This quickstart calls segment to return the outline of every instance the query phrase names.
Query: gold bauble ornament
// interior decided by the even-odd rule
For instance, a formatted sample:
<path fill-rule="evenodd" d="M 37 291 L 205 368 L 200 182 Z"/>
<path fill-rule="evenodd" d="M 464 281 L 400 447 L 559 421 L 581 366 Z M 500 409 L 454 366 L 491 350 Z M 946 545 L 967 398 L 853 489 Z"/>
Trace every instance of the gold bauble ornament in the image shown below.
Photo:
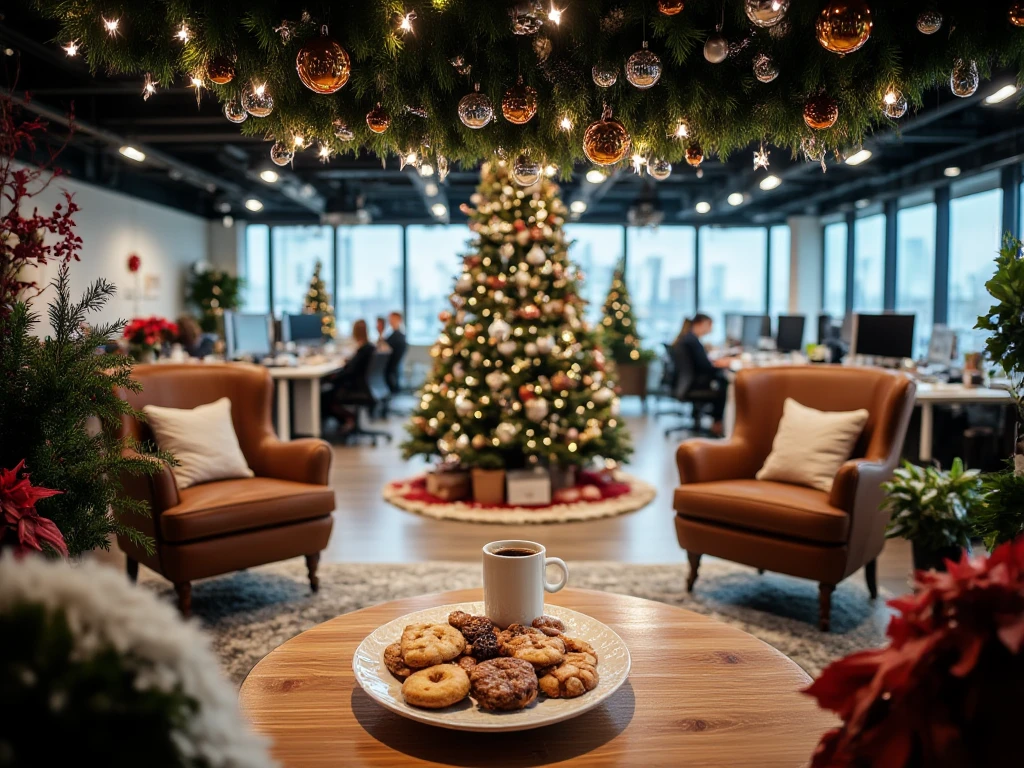
<path fill-rule="evenodd" d="M 1017 27 L 1024 27 L 1024 2 L 1015 2 L 1011 4 L 1008 13 L 1008 18 L 1011 24 Z"/>
<path fill-rule="evenodd" d="M 351 68 L 349 55 L 337 41 L 327 35 L 325 26 L 321 35 L 306 42 L 299 51 L 296 60 L 296 69 L 300 79 L 306 87 L 318 94 L 332 94 L 341 89 L 349 80 Z"/>
<path fill-rule="evenodd" d="M 224 85 L 229 83 L 235 78 L 235 68 L 232 61 L 229 57 L 221 55 L 215 57 L 208 62 L 206 70 L 208 78 L 214 83 L 220 85 Z"/>
<path fill-rule="evenodd" d="M 515 85 L 510 88 L 504 93 L 501 104 L 502 113 L 506 120 L 517 125 L 525 124 L 533 118 L 537 111 L 537 90 L 523 83 L 523 78 L 519 76 Z"/>
<path fill-rule="evenodd" d="M 685 158 L 688 164 L 694 167 L 699 168 L 704 159 L 704 154 L 701 146 L 697 143 L 693 143 L 686 149 Z"/>
<path fill-rule="evenodd" d="M 685 0 L 658 0 L 658 10 L 662 15 L 669 16 L 673 16 L 678 14 L 684 10 Z"/>
<path fill-rule="evenodd" d="M 916 21 L 916 26 L 919 32 L 926 35 L 930 35 L 934 34 L 940 30 L 943 24 L 943 17 L 941 13 L 934 9 L 926 9 L 919 14 Z"/>
<path fill-rule="evenodd" d="M 869 39 L 873 28 L 873 23 L 871 9 L 864 0 L 833 0 L 820 13 L 816 26 L 818 42 L 827 50 L 842 56 L 859 50 Z"/>
<path fill-rule="evenodd" d="M 472 447 L 476 450 L 481 450 L 487 446 L 488 442 L 487 438 L 482 434 L 477 434 L 472 438 L 471 443 Z"/>
<path fill-rule="evenodd" d="M 803 113 L 805 123 L 814 130 L 822 130 L 830 128 L 836 123 L 839 115 L 839 110 L 837 101 L 825 93 L 821 93 L 808 99 L 805 103 Z"/>
<path fill-rule="evenodd" d="M 782 21 L 789 8 L 790 0 L 745 0 L 744 7 L 747 16 L 754 25 L 761 28 L 770 28 Z"/>
<path fill-rule="evenodd" d="M 601 119 L 590 124 L 586 129 L 583 140 L 583 150 L 588 159 L 595 164 L 606 166 L 620 162 L 628 153 L 631 147 L 631 137 L 622 123 L 612 117 L 611 109 L 606 107 Z"/>
<path fill-rule="evenodd" d="M 378 101 L 375 106 L 366 116 L 366 122 L 371 131 L 379 134 L 384 132 L 389 128 L 391 121 L 391 117 Z"/>

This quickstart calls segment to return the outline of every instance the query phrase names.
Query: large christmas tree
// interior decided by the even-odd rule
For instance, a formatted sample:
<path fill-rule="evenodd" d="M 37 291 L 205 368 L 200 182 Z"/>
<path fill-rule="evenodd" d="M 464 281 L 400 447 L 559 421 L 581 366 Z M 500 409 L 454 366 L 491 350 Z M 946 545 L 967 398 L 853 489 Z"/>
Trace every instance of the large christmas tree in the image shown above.
<path fill-rule="evenodd" d="M 628 434 L 618 414 L 618 398 L 595 334 L 583 319 L 585 304 L 576 291 L 582 276 L 569 260 L 563 227 L 566 210 L 555 184 L 545 177 L 526 188 L 517 185 L 505 160 L 483 166 L 480 186 L 471 199 L 475 208 L 465 207 L 474 238 L 450 299 L 452 310 L 440 313 L 443 329 L 432 351 L 435 362 L 408 427 L 410 437 L 403 446 L 406 455 L 441 456 L 448 462 L 474 468 L 510 468 L 539 463 L 582 466 L 598 458 L 621 462 L 631 453 Z"/>
<path fill-rule="evenodd" d="M 333 339 L 336 334 L 336 328 L 334 310 L 331 299 L 321 275 L 322 263 L 318 260 L 315 265 L 309 288 L 305 297 L 303 310 L 305 314 L 321 314 L 321 329 L 324 339 Z"/>
<path fill-rule="evenodd" d="M 613 275 L 612 283 L 604 304 L 601 334 L 601 341 L 607 353 L 618 364 L 648 362 L 655 356 L 649 350 L 643 350 L 632 308 L 632 302 L 625 279 L 625 264 L 623 259 L 618 265 Z"/>

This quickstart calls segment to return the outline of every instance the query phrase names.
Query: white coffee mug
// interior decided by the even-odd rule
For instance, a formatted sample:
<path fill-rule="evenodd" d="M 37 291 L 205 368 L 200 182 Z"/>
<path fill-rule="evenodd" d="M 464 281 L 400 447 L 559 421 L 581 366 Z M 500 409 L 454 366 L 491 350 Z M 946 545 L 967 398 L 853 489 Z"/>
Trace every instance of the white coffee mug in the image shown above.
<path fill-rule="evenodd" d="M 529 627 L 533 620 L 543 614 L 545 592 L 557 592 L 567 584 L 568 568 L 562 559 L 546 557 L 545 547 L 539 543 L 521 540 L 503 540 L 489 543 L 483 547 L 483 564 L 485 615 L 502 628 L 518 623 Z M 561 570 L 562 576 L 558 582 L 551 583 L 546 580 L 546 568 L 549 564 L 556 566 Z"/>

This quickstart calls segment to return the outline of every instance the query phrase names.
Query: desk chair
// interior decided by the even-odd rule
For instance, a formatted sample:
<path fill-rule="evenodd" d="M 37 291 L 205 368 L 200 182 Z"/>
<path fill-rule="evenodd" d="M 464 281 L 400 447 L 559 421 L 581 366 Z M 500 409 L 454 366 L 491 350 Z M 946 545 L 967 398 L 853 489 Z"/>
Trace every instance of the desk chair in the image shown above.
<path fill-rule="evenodd" d="M 385 431 L 364 428 L 362 424 L 364 416 L 368 417 L 372 411 L 391 394 L 387 382 L 386 373 L 392 352 L 375 350 L 367 371 L 365 387 L 361 392 L 352 392 L 336 400 L 339 405 L 350 406 L 356 408 L 356 417 L 353 429 L 343 435 L 344 443 L 361 438 L 370 438 L 376 447 L 378 438 L 386 439 L 389 443 L 393 440 L 391 434 Z"/>
<path fill-rule="evenodd" d="M 678 412 L 680 416 L 688 416 L 685 421 L 665 430 L 666 439 L 677 432 L 687 432 L 699 436 L 710 436 L 710 432 L 701 427 L 702 417 L 718 397 L 718 393 L 712 390 L 693 389 L 696 378 L 696 370 L 691 357 L 684 346 L 669 346 L 676 372 L 676 376 L 672 396 L 677 402 L 691 406 L 688 415 L 683 411 Z"/>
<path fill-rule="evenodd" d="M 663 353 L 660 359 L 662 364 L 662 374 L 657 388 L 653 394 L 657 398 L 667 398 L 675 401 L 675 384 L 677 376 L 676 366 L 673 360 L 672 343 L 663 343 Z M 687 417 L 688 413 L 677 406 L 667 410 L 656 411 L 654 415 L 656 419 L 665 416 Z"/>

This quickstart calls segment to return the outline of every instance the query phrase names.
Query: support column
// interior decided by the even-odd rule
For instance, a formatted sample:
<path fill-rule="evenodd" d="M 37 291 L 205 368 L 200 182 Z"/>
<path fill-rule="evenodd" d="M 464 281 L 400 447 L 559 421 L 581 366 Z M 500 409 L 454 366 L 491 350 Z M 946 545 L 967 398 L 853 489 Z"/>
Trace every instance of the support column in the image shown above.
<path fill-rule="evenodd" d="M 807 325 L 809 329 L 817 328 L 813 320 L 821 312 L 823 305 L 823 229 L 820 219 L 814 216 L 794 216 L 787 220 L 790 231 L 790 278 L 788 311 L 792 314 L 803 314 L 809 318 Z M 774 253 L 772 258 L 782 258 L 783 254 Z"/>
<path fill-rule="evenodd" d="M 885 204 L 885 236 L 884 261 L 883 308 L 887 310 L 895 310 L 896 306 L 897 247 L 898 241 L 898 199 L 890 199 Z"/>
<path fill-rule="evenodd" d="M 855 238 L 856 218 L 855 213 L 851 212 L 846 215 L 847 233 L 846 264 L 845 314 L 849 315 L 853 313 L 855 281 L 856 272 L 855 268 L 856 262 Z"/>
<path fill-rule="evenodd" d="M 936 219 L 935 248 L 934 319 L 935 324 L 946 324 L 948 320 L 949 274 L 950 248 L 950 188 L 946 186 L 935 189 Z"/>
<path fill-rule="evenodd" d="M 1021 166 L 1015 163 L 1005 167 L 1001 171 L 1002 203 L 1002 233 L 1010 232 L 1015 237 L 1020 237 L 1021 223 L 1020 219 L 1021 203 Z"/>

